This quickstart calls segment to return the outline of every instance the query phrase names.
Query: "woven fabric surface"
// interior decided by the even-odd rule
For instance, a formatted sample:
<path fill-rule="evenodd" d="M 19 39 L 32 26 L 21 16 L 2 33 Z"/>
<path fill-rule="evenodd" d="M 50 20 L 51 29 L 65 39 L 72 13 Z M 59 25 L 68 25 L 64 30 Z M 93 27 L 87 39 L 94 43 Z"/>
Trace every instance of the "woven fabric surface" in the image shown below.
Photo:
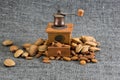
<path fill-rule="evenodd" d="M 99 61 L 98 63 L 94 64 L 90 63 L 86 65 L 83 66 L 79 64 L 79 61 L 73 61 L 69 62 L 61 61 L 53 61 L 49 64 L 42 63 L 42 58 L 30 60 L 26 60 L 21 58 L 15 58 L 13 57 L 13 53 L 9 52 L 9 47 L 5 47 L 1 45 L 0 46 L 0 80 L 120 80 L 120 0 L 0 0 L 0 42 L 1 44 L 3 40 L 8 39 L 9 39 L 13 40 L 16 45 L 20 46 L 24 43 L 28 42 L 33 43 L 36 39 L 41 38 L 47 39 L 47 34 L 45 31 L 48 22 L 53 22 L 53 15 L 57 10 L 57 5 L 59 5 L 62 11 L 67 13 L 76 12 L 78 8 L 81 8 L 85 10 L 85 13 L 83 17 L 71 16 L 66 16 L 66 23 L 70 23 L 68 22 L 74 23 L 74 29 L 72 35 L 72 37 L 78 37 L 82 35 L 87 35 L 94 36 L 101 44 L 100 49 L 101 47 L 101 51 L 96 53 L 96 57 Z M 4 67 L 3 62 L 6 58 L 10 58 L 9 57 L 16 61 L 16 65 L 17 66 L 8 68 Z"/>

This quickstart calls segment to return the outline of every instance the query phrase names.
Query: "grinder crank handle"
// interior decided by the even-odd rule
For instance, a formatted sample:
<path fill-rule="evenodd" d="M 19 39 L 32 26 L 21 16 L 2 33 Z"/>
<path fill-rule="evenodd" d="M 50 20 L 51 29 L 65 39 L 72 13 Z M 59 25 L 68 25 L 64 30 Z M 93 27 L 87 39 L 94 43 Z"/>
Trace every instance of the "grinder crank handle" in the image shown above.
<path fill-rule="evenodd" d="M 60 13 L 63 15 L 72 15 L 79 16 L 83 16 L 84 14 L 84 10 L 82 9 L 78 9 L 77 11 L 77 15 L 76 13 Z"/>

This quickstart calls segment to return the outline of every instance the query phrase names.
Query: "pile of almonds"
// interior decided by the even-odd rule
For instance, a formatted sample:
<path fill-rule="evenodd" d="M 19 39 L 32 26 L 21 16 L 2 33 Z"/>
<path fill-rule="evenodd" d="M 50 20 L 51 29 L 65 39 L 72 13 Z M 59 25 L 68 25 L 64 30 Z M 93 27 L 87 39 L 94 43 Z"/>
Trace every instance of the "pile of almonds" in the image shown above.
<path fill-rule="evenodd" d="M 90 62 L 96 63 L 97 62 L 98 62 L 96 58 L 95 60 L 95 52 L 100 50 L 101 49 L 97 47 L 100 46 L 100 43 L 96 41 L 96 39 L 94 37 L 90 36 L 82 36 L 79 38 L 72 38 L 71 45 L 71 52 L 72 56 L 71 59 L 74 60 L 78 60 L 81 62 L 79 63 L 83 65 Z"/>
<path fill-rule="evenodd" d="M 90 62 L 96 63 L 97 61 L 97 59 L 95 59 L 95 52 L 100 50 L 101 49 L 97 47 L 100 46 L 100 43 L 96 41 L 96 39 L 94 37 L 90 36 L 82 36 L 78 38 L 72 38 L 71 41 L 71 45 L 70 43 L 71 49 L 71 53 L 70 57 L 54 56 L 47 57 L 49 56 L 47 56 L 48 54 L 47 50 L 48 46 L 54 46 L 52 45 L 59 47 L 61 47 L 68 46 L 68 45 L 60 43 L 61 42 L 56 42 L 48 43 L 48 40 L 40 39 L 42 38 L 37 39 L 34 43 L 27 43 L 23 44 L 21 48 L 14 44 L 12 40 L 6 40 L 1 43 L 5 46 L 9 46 L 10 50 L 10 52 L 15 53 L 12 55 L 16 58 L 17 58 L 21 57 L 26 59 L 27 60 L 32 60 L 34 58 L 38 58 L 42 56 L 44 56 L 43 58 L 43 62 L 46 63 L 50 63 L 52 59 L 53 60 L 58 60 L 73 61 L 79 61 L 80 64 L 83 65 Z M 4 61 L 4 65 L 7 66 L 15 66 L 15 62 L 11 59 L 7 59 Z M 59 53 L 60 55 L 60 51 L 56 51 Z"/>

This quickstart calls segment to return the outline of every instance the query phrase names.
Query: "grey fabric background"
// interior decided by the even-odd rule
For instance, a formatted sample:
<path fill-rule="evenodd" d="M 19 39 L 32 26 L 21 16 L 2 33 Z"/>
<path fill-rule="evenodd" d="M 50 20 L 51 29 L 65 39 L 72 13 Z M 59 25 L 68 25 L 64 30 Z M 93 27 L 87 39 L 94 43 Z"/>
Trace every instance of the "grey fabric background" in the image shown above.
<path fill-rule="evenodd" d="M 24 43 L 29 42 L 33 42 L 40 37 L 45 39 L 47 38 L 47 34 L 45 31 L 48 22 L 53 22 L 53 16 L 52 16 L 56 11 L 57 5 L 60 5 L 62 11 L 70 13 L 70 12 L 74 12 L 79 8 L 81 8 L 85 10 L 85 14 L 83 17 L 71 16 L 67 16 L 66 18 L 66 22 L 70 22 L 74 23 L 74 30 L 72 36 L 74 37 L 78 37 L 82 35 L 89 35 L 94 36 L 97 40 L 97 41 L 101 42 L 101 51 L 96 53 L 96 56 L 99 61 L 97 64 L 92 64 L 90 63 L 84 66 L 79 65 L 79 61 L 64 62 L 66 61 L 54 61 L 53 60 L 51 64 L 46 64 L 42 63 L 41 58 L 37 59 L 30 60 L 26 60 L 21 58 L 14 58 L 12 53 L 10 52 L 8 47 L 3 47 L 5 46 L 0 45 L 0 80 L 120 80 L 120 0 L 0 0 L 0 42 L 1 42 L 6 39 L 12 39 L 16 45 L 20 46 Z M 9 57 L 16 61 L 16 66 L 14 67 L 8 68 L 4 67 L 3 63 L 4 59 L 8 58 Z"/>

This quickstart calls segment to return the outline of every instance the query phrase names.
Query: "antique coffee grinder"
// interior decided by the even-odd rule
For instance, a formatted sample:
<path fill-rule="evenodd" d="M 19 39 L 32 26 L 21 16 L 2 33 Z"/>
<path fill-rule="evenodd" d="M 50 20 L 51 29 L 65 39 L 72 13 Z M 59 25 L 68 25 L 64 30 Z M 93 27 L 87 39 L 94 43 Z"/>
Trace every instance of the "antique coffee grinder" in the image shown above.
<path fill-rule="evenodd" d="M 54 22 L 52 22 L 48 23 L 46 30 L 46 31 L 48 34 L 48 42 L 51 43 L 56 41 L 64 44 L 68 44 L 69 45 L 71 41 L 71 36 L 73 28 L 73 24 L 71 23 L 65 23 L 65 16 L 68 15 L 74 15 L 83 16 L 84 12 L 82 9 L 78 9 L 77 14 L 71 13 L 73 14 L 65 13 L 64 13 L 59 10 L 58 10 L 56 14 L 54 14 Z M 49 46 L 48 49 L 48 56 L 57 56 L 57 54 L 58 56 L 57 51 L 61 51 L 61 55 L 59 56 L 70 56 L 70 46 L 61 47 L 57 47 Z"/>

